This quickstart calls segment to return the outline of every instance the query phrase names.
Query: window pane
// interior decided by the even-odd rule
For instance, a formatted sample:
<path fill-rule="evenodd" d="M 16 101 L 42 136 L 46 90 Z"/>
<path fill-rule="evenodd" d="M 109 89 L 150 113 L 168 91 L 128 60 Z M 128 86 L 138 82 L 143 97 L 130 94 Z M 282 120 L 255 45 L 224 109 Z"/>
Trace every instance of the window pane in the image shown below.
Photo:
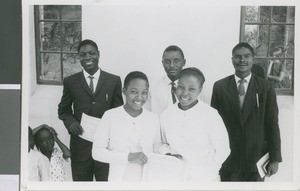
<path fill-rule="evenodd" d="M 272 18 L 272 22 L 278 23 L 281 22 L 286 22 L 287 18 L 287 7 L 285 6 L 275 6 L 273 7 Z"/>
<path fill-rule="evenodd" d="M 268 25 L 245 25 L 245 30 L 244 41 L 249 43 L 252 47 L 256 49 L 255 54 L 255 56 L 260 57 L 265 57 L 267 56 L 268 46 L 268 33 L 269 35 Z"/>
<path fill-rule="evenodd" d="M 260 22 L 263 22 L 268 23 L 270 19 L 270 15 L 271 7 L 267 6 L 263 6 L 261 7 L 260 8 Z"/>
<path fill-rule="evenodd" d="M 65 51 L 73 51 L 77 52 L 77 48 L 81 39 L 81 23 L 75 22 L 64 22 L 62 25 L 62 50 Z"/>
<path fill-rule="evenodd" d="M 41 22 L 40 25 L 41 44 L 41 48 L 42 50 L 53 51 L 59 51 L 60 49 L 60 31 L 59 33 L 60 24 L 57 22 Z"/>
<path fill-rule="evenodd" d="M 294 57 L 294 26 L 287 26 L 286 29 L 286 38 L 285 36 L 286 42 L 285 41 L 286 46 L 285 47 L 286 51 L 285 54 L 286 52 L 286 57 Z"/>
<path fill-rule="evenodd" d="M 258 6 L 246 6 L 245 22 L 258 22 Z"/>
<path fill-rule="evenodd" d="M 295 7 L 293 6 L 289 6 L 291 7 L 287 7 L 287 23 L 294 23 L 295 21 Z"/>
<path fill-rule="evenodd" d="M 273 25 L 272 27 L 271 25 L 270 43 L 270 47 L 269 56 L 273 57 L 282 57 L 284 52 L 285 46 L 284 47 L 285 37 L 285 31 L 286 27 L 283 25 Z"/>
<path fill-rule="evenodd" d="M 271 81 L 274 85 L 275 88 L 280 89 L 286 89 L 291 90 L 292 86 L 293 67 L 293 61 L 291 60 L 277 59 L 273 59 L 272 61 L 272 65 L 268 66 L 270 67 L 270 76 L 280 77 L 281 73 L 283 73 L 283 77 L 281 81 L 279 80 L 281 79 L 275 80 L 277 79 L 270 79 L 269 77 L 269 81 Z"/>
<path fill-rule="evenodd" d="M 268 65 L 268 59 L 264 58 L 256 58 L 255 61 L 255 63 L 263 67 L 266 72 Z"/>
<path fill-rule="evenodd" d="M 40 75 L 40 79 L 45 80 L 61 81 L 61 71 L 60 62 L 61 64 L 60 58 L 60 54 L 50 53 L 41 53 L 41 62 Z"/>
<path fill-rule="evenodd" d="M 62 20 L 81 20 L 81 6 L 77 5 L 69 5 L 67 6 L 62 6 L 62 16 L 61 14 Z"/>
<path fill-rule="evenodd" d="M 57 5 L 43 5 L 45 6 L 40 6 L 40 20 L 58 20 L 59 18 L 59 6 Z"/>
<path fill-rule="evenodd" d="M 78 59 L 77 58 L 77 54 L 63 54 L 63 72 L 64 76 L 63 76 L 64 78 L 71 75 L 76 73 L 82 70 L 81 64 L 80 63 Z"/>

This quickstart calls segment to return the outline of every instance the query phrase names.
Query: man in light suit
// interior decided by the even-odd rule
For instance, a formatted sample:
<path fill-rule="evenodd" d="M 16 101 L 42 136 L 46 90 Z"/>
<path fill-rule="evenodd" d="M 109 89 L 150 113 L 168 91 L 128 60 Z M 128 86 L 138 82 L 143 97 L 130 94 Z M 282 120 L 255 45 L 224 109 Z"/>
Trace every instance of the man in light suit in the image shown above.
<path fill-rule="evenodd" d="M 119 106 L 123 104 L 121 89 L 121 82 L 120 77 L 106 72 L 100 69 L 98 65 L 100 54 L 96 43 L 90 40 L 83 40 L 78 47 L 78 53 L 79 59 L 83 68 L 83 71 L 65 78 L 63 83 L 64 87 L 61 101 L 58 106 L 58 113 L 59 117 L 64 123 L 71 137 L 70 142 L 71 158 L 72 176 L 74 181 L 92 181 L 94 174 L 97 181 L 107 181 L 109 168 L 108 164 L 99 162 L 94 160 L 91 154 L 92 144 L 93 143 L 78 136 L 82 134 L 83 130 L 80 124 L 82 114 L 84 113 L 91 116 L 101 118 L 105 111 Z"/>
<path fill-rule="evenodd" d="M 232 62 L 235 69 L 235 75 L 232 75 L 215 82 L 211 102 L 211 106 L 217 109 L 223 120 L 228 132 L 231 152 L 229 156 L 222 165 L 220 172 L 221 181 L 265 181 L 259 176 L 256 164 L 261 157 L 268 152 L 270 157 L 270 161 L 267 166 L 267 172 L 270 177 L 278 171 L 278 163 L 282 161 L 281 154 L 281 143 L 278 122 L 278 108 L 274 89 L 268 81 L 257 76 L 250 71 L 254 62 L 254 52 L 252 47 L 247 43 L 239 43 L 232 49 Z"/>

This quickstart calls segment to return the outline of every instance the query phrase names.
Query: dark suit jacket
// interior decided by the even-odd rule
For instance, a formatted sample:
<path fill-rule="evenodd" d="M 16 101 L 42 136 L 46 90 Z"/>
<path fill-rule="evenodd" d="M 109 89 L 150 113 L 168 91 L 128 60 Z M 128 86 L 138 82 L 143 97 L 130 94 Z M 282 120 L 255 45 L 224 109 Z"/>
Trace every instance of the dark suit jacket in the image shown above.
<path fill-rule="evenodd" d="M 229 156 L 223 164 L 221 170 L 224 170 L 232 172 L 253 172 L 257 171 L 256 162 L 268 151 L 270 155 L 270 161 L 281 161 L 281 143 L 278 122 L 278 108 L 274 89 L 269 82 L 253 74 L 252 74 L 245 97 L 244 104 L 242 111 L 239 106 L 239 98 L 236 83 L 233 75 L 227 77 L 218 81 L 214 84 L 212 97 L 211 106 L 217 109 L 223 120 L 228 132 L 229 136 L 231 152 Z"/>
<path fill-rule="evenodd" d="M 103 116 L 104 112 L 110 109 L 123 105 L 122 93 L 121 86 L 122 88 L 120 77 L 106 72 L 101 69 L 100 77 L 94 94 L 92 94 L 84 77 L 83 72 L 77 73 L 64 79 L 63 86 L 64 84 L 63 95 L 61 101 L 58 106 L 58 111 L 59 119 L 63 120 L 65 126 L 68 127 L 75 121 L 81 122 L 81 117 L 83 112 L 88 115 L 100 118 Z M 71 135 L 70 145 L 70 149 L 72 154 L 72 160 L 81 161 L 88 159 L 91 155 L 92 143 L 81 138 L 75 135 Z"/>

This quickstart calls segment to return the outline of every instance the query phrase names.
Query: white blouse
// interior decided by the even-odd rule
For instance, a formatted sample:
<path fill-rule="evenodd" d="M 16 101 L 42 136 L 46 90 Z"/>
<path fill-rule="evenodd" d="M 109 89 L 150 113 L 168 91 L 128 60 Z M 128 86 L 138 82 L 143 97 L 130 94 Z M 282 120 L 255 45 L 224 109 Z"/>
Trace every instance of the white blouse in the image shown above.
<path fill-rule="evenodd" d="M 144 154 L 157 152 L 161 144 L 159 120 L 157 116 L 144 108 L 143 111 L 139 116 L 135 117 L 130 116 L 124 109 L 122 105 L 119 107 L 106 111 L 103 117 L 95 135 L 93 144 L 92 155 L 94 159 L 106 163 L 110 163 L 109 175 L 108 180 L 110 181 L 115 180 L 121 181 L 125 179 L 124 174 L 127 166 L 132 164 L 128 164 L 128 156 L 130 152 L 144 152 Z"/>
<path fill-rule="evenodd" d="M 218 172 L 222 164 L 230 152 L 228 136 L 225 125 L 224 125 L 222 120 L 217 111 L 199 100 L 196 105 L 185 111 L 178 108 L 178 104 L 176 104 L 164 111 L 161 115 L 162 139 L 165 145 L 169 145 L 169 150 L 164 152 L 176 153 L 182 155 L 183 159 L 186 164 L 186 181 L 215 181 L 219 179 Z"/>

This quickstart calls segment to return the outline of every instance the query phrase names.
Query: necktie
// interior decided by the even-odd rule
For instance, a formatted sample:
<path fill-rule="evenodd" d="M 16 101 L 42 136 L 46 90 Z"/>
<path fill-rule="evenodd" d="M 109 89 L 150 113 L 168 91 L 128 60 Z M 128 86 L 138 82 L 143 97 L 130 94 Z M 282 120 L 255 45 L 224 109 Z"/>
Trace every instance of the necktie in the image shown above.
<path fill-rule="evenodd" d="M 239 82 L 238 89 L 237 87 L 239 94 L 240 108 L 242 109 L 244 101 L 245 95 L 245 88 L 244 83 L 247 81 L 244 79 L 240 79 Z"/>
<path fill-rule="evenodd" d="M 91 76 L 87 76 L 90 78 L 90 82 L 89 87 L 92 93 L 94 93 L 94 91 L 93 78 L 95 77 Z"/>
<path fill-rule="evenodd" d="M 176 89 L 174 81 L 172 81 L 171 84 L 172 88 L 171 86 L 171 92 L 173 104 L 176 103 L 176 98 L 175 93 Z"/>

